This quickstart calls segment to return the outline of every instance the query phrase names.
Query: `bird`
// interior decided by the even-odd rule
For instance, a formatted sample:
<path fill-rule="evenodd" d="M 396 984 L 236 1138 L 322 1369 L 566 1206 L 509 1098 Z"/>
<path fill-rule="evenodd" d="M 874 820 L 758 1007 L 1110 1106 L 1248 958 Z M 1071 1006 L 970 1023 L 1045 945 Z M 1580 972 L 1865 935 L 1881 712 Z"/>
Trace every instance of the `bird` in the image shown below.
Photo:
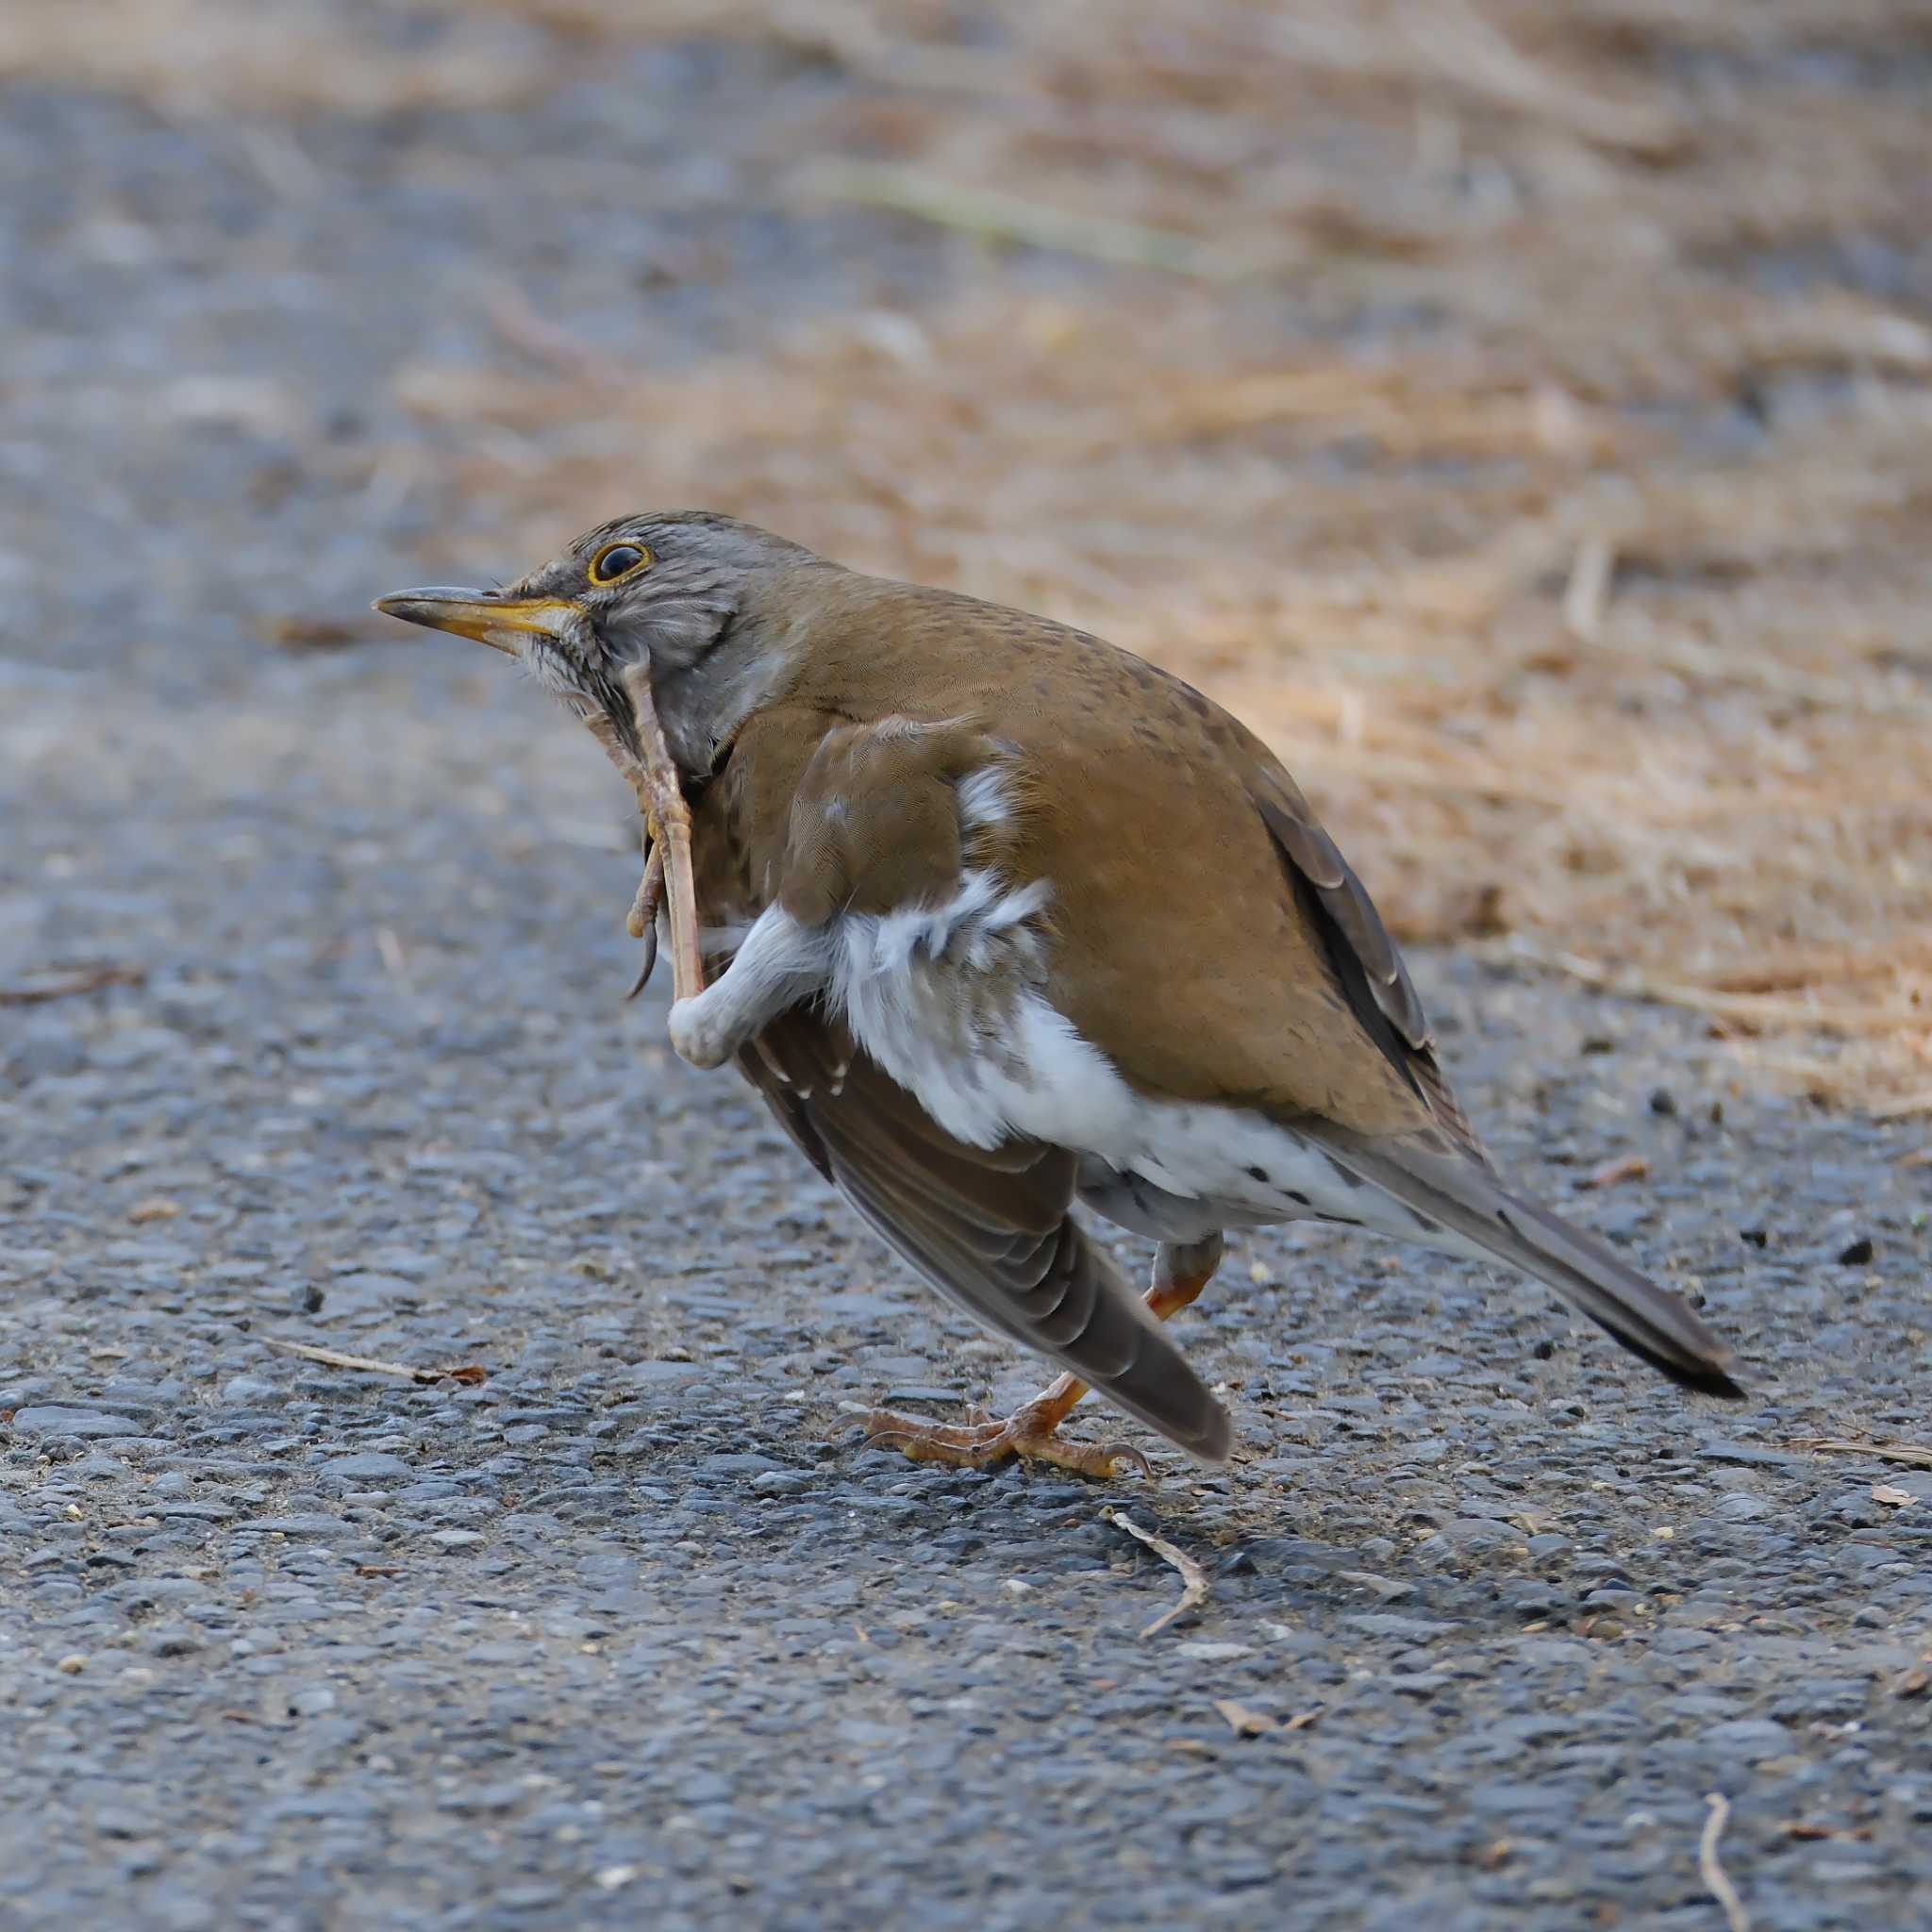
<path fill-rule="evenodd" d="M 494 589 L 425 588 L 378 599 L 378 611 L 494 645 L 598 731 L 636 746 L 629 693 L 642 678 L 689 816 L 707 983 L 670 1006 L 670 1043 L 694 1067 L 736 1066 L 820 1174 L 932 1288 L 982 1324 L 1058 1364 L 1058 1378 L 1003 1419 L 956 1422 L 872 1410 L 868 1435 L 918 1459 L 977 1468 L 1013 1457 L 1098 1478 L 1149 1464 L 1128 1441 L 1074 1440 L 1060 1425 L 1090 1389 L 1203 1462 L 1229 1459 L 1234 1424 L 1164 1324 L 1208 1287 L 1230 1231 L 1310 1219 L 1523 1271 L 1686 1390 L 1738 1398 L 1735 1356 L 1688 1303 L 1503 1179 L 1452 1091 L 1414 983 L 1363 885 L 1274 753 L 1220 705 L 1156 664 L 1075 627 L 958 592 L 864 575 L 752 525 L 717 512 L 668 510 L 607 522 L 518 581 Z M 1136 1295 L 1075 1208 L 1157 1243 L 1149 1289 Z"/>

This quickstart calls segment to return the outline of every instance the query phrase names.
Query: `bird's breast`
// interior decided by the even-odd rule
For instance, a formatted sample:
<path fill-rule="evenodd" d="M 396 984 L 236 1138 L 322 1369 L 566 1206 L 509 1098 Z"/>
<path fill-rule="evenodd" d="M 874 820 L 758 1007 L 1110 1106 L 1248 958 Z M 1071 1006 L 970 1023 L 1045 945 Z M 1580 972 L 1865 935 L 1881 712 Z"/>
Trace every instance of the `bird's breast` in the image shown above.
<path fill-rule="evenodd" d="M 828 995 L 865 1051 L 919 1099 L 939 1124 L 969 1144 L 992 1147 L 1019 1131 L 1015 1119 L 1049 1080 L 1041 1050 L 1058 1019 L 1049 1002 L 1051 881 L 1019 883 L 986 869 L 963 869 L 955 891 L 935 902 L 884 912 L 844 912 L 831 920 Z"/>
<path fill-rule="evenodd" d="M 913 1094 L 939 1125 L 967 1143 L 989 1148 L 1017 1138 L 1068 1148 L 1082 1156 L 1082 1197 L 1108 1217 L 1163 1239 L 1194 1239 L 1224 1226 L 1317 1217 L 1426 1240 L 1435 1225 L 1367 1190 L 1293 1129 L 1242 1106 L 1165 1099 L 1137 1091 L 1057 1004 L 1053 992 L 1050 879 L 1016 886 L 989 872 L 967 872 L 953 896 L 930 908 L 837 917 L 826 934 L 831 995 L 863 1050 Z"/>

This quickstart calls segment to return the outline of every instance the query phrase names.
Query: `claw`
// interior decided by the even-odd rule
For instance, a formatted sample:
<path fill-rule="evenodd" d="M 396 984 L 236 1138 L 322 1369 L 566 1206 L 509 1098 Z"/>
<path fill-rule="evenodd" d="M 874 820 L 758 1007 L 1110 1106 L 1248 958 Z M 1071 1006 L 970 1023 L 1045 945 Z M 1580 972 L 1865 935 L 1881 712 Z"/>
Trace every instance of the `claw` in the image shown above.
<path fill-rule="evenodd" d="M 1151 1482 L 1156 1478 L 1147 1457 L 1134 1445 L 1117 1441 L 1093 1444 L 1065 1441 L 1056 1431 L 1089 1389 L 1073 1373 L 1064 1373 L 1003 1421 L 975 1420 L 965 1425 L 943 1424 L 885 1410 L 864 1412 L 867 1442 L 899 1447 L 909 1458 L 980 1469 L 1012 1457 L 1049 1465 L 1100 1480 L 1111 1479 L 1125 1465 Z M 1191 1303 L 1212 1276 L 1224 1247 L 1219 1234 L 1191 1245 L 1163 1244 L 1157 1258 L 1155 1278 L 1145 1300 L 1150 1313 L 1163 1321 Z"/>
<path fill-rule="evenodd" d="M 652 923 L 646 926 L 641 936 L 643 943 L 641 966 L 634 982 L 625 996 L 626 1004 L 635 999 L 645 987 L 652 975 L 658 957 L 658 944 L 656 924 Z"/>
<path fill-rule="evenodd" d="M 626 930 L 643 942 L 642 959 L 637 978 L 625 997 L 626 1003 L 635 999 L 648 982 L 655 968 L 658 949 L 657 914 L 664 893 L 665 873 L 664 848 L 661 841 L 652 839 L 644 871 L 626 919 Z"/>
<path fill-rule="evenodd" d="M 1094 1444 L 1059 1438 L 1053 1424 L 1023 1407 L 1006 1421 L 971 1425 L 945 1424 L 885 1410 L 871 1411 L 864 1419 L 866 1444 L 897 1447 L 911 1459 L 968 1468 L 987 1468 L 1010 1457 L 1043 1463 L 1099 1480 L 1110 1479 L 1130 1466 L 1150 1481 L 1154 1473 L 1145 1456 L 1135 1446 L 1119 1441 Z"/>

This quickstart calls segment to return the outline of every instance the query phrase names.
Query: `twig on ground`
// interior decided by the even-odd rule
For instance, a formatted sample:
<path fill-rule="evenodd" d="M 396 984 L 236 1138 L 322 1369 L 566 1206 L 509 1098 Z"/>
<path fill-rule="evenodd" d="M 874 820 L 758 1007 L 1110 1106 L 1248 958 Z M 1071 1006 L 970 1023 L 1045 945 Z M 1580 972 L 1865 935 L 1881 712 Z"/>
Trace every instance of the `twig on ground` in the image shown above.
<path fill-rule="evenodd" d="M 380 924 L 375 928 L 374 939 L 375 949 L 385 970 L 392 979 L 407 981 L 408 969 L 407 952 L 399 936 L 391 926 Z"/>
<path fill-rule="evenodd" d="M 1844 1033 L 1884 1032 L 1913 1022 L 1920 1014 L 1913 1005 L 1827 1008 L 1804 999 L 1756 993 L 1730 993 L 1630 972 L 1572 953 L 1547 950 L 1519 935 L 1476 948 L 1477 956 L 1494 963 L 1536 966 L 1557 971 L 1612 994 L 1679 1006 L 1740 1024 L 1809 1028 Z"/>
<path fill-rule="evenodd" d="M 1632 1152 L 1613 1158 L 1593 1169 L 1582 1185 L 1593 1189 L 1604 1189 L 1628 1180 L 1645 1178 L 1651 1170 L 1647 1157 Z"/>
<path fill-rule="evenodd" d="M 1436 7 L 1398 14 L 1397 25 L 1404 50 L 1481 101 L 1490 101 L 1554 122 L 1597 145 L 1643 156 L 1658 163 L 1681 158 L 1692 145 L 1692 131 L 1684 119 L 1657 102 L 1611 98 L 1582 88 L 1528 57 L 1503 31 L 1462 0 L 1440 0 Z"/>
<path fill-rule="evenodd" d="M 1208 1581 L 1201 1566 L 1171 1541 L 1139 1525 L 1124 1513 L 1110 1507 L 1102 1509 L 1102 1518 L 1131 1535 L 1175 1569 L 1183 1579 L 1184 1589 L 1177 1603 L 1144 1627 L 1140 1634 L 1143 1640 L 1150 1638 L 1184 1615 L 1204 1606 L 1208 1593 Z"/>
<path fill-rule="evenodd" d="M 914 171 L 881 163 L 824 163 L 804 172 L 798 184 L 805 198 L 881 208 L 991 241 L 1032 247 L 1121 266 L 1156 270 L 1213 281 L 1241 279 L 1282 265 L 1255 253 L 1208 242 L 1185 232 L 1124 220 L 1086 216 L 1006 193 L 959 186 Z"/>
<path fill-rule="evenodd" d="M 1791 1446 L 1811 1451 L 1866 1455 L 1878 1459 L 1932 1469 L 1932 1448 L 1904 1443 L 1866 1442 L 1837 1439 L 1797 1439 Z"/>
<path fill-rule="evenodd" d="M 1718 1844 L 1730 1814 L 1730 1803 L 1722 1793 L 1707 1793 L 1706 1803 L 1711 1807 L 1699 1841 L 1699 1870 L 1705 1883 L 1724 1912 L 1730 1932 L 1750 1932 L 1750 1918 L 1737 1891 L 1719 1860 Z"/>
<path fill-rule="evenodd" d="M 1657 635 L 1619 639 L 1630 657 L 1710 684 L 1752 687 L 1770 695 L 1816 706 L 1825 710 L 1911 717 L 1932 716 L 1932 706 L 1916 693 L 1850 675 L 1840 677 L 1824 676 L 1757 655 L 1724 651 L 1686 635 Z"/>
<path fill-rule="evenodd" d="M 485 304 L 485 313 L 492 327 L 507 343 L 564 376 L 593 387 L 610 388 L 621 386 L 627 373 L 619 362 L 583 342 L 539 309 L 524 291 L 513 284 L 499 283 Z"/>
<path fill-rule="evenodd" d="M 1592 533 L 1580 542 L 1571 572 L 1562 605 L 1565 626 L 1578 640 L 1592 646 L 1600 641 L 1616 561 L 1613 544 L 1601 533 Z"/>
<path fill-rule="evenodd" d="M 1874 1120 L 1903 1119 L 1918 1113 L 1932 1113 L 1932 1089 L 1875 1103 L 1867 1109 Z"/>
<path fill-rule="evenodd" d="M 1257 1711 L 1232 1699 L 1215 1699 L 1212 1706 L 1239 1738 L 1253 1738 L 1261 1736 L 1278 1729 L 1277 1721 L 1267 1714 Z"/>
<path fill-rule="evenodd" d="M 414 1366 L 365 1357 L 280 1337 L 263 1335 L 256 1338 L 267 1345 L 321 1364 L 405 1378 L 420 1384 L 432 1384 L 448 1379 L 471 1385 L 487 1379 L 487 1373 L 475 1363 L 441 1367 Z"/>
<path fill-rule="evenodd" d="M 333 651 L 378 641 L 384 635 L 360 620 L 329 615 L 285 613 L 259 619 L 257 629 L 264 641 L 275 647 L 295 653 Z"/>
<path fill-rule="evenodd" d="M 0 987 L 0 1007 L 33 1005 L 120 985 L 136 986 L 144 983 L 148 975 L 146 967 L 104 963 L 51 973 L 45 978 L 9 987 Z"/>
<path fill-rule="evenodd" d="M 1739 959 L 1705 974 L 1700 981 L 1714 991 L 1732 992 L 1790 991 L 1824 981 L 1842 983 L 1875 976 L 1896 976 L 1914 967 L 1932 971 L 1932 932 L 1923 937 L 1901 935 L 1876 945 L 1800 945 L 1755 950 L 1749 959 Z"/>

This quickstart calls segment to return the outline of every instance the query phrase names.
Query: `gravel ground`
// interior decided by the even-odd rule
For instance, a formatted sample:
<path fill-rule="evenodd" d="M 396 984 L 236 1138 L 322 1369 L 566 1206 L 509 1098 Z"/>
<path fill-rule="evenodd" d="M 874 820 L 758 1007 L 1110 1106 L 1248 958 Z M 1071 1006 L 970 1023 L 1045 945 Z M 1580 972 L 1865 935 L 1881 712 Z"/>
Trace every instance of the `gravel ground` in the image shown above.
<path fill-rule="evenodd" d="M 663 1050 L 661 991 L 627 1009 L 624 804 L 591 746 L 494 663 L 415 638 L 328 655 L 268 651 L 261 626 L 414 580 L 446 508 L 432 475 L 372 463 L 371 405 L 401 360 L 481 327 L 450 279 L 480 260 L 540 275 L 586 336 L 645 301 L 661 344 L 717 337 L 721 313 L 545 252 L 572 219 L 624 219 L 505 187 L 498 121 L 448 115 L 304 137 L 337 192 L 302 200 L 239 131 L 23 89 L 0 116 L 0 575 L 10 620 L 0 673 L 0 986 L 97 961 L 146 977 L 0 1013 L 0 1923 L 98 1927 L 1091 1925 L 1720 1927 L 1695 1853 L 1711 1790 L 1735 1807 L 1722 1853 L 1760 1932 L 1932 1923 L 1932 1472 L 1792 1447 L 1808 1437 L 1923 1435 L 1930 1182 L 1914 1136 L 1745 1093 L 1692 1023 L 1424 955 L 1415 962 L 1462 1087 L 1506 1165 L 1705 1300 L 1749 1361 L 1754 1400 L 1731 1408 L 1680 1397 L 1519 1282 L 1324 1231 L 1247 1239 L 1188 1326 L 1195 1358 L 1228 1386 L 1243 1444 L 1212 1476 L 1158 1451 L 1153 1488 L 928 1470 L 858 1444 L 843 1402 L 1013 1400 L 1036 1372 L 953 1320 L 867 1238 L 728 1075 L 696 1076 Z M 713 224 L 794 308 L 841 296 L 836 255 L 753 221 Z M 1207 1607 L 1148 1638 L 1180 1579 L 1100 1514 L 1110 1500 L 1203 1561 Z M 486 1375 L 428 1385 L 309 1364 L 269 1337 Z M 680 76 L 685 110 L 724 130 L 740 78 L 726 62 Z M 561 105 L 555 141 L 615 140 Z M 1625 1154 L 1650 1177 L 1584 1185 Z"/>

